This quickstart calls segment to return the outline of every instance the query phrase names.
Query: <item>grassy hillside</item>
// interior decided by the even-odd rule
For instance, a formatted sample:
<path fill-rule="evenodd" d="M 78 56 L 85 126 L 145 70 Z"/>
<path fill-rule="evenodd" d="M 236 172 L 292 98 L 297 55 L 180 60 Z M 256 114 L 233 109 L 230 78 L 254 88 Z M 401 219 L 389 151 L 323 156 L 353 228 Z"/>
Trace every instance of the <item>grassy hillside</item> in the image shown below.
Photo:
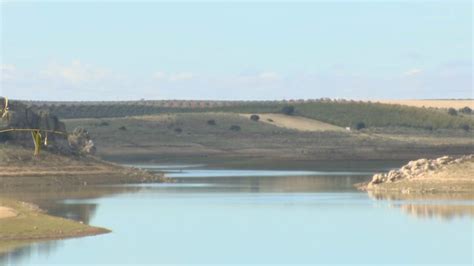
<path fill-rule="evenodd" d="M 315 104 L 307 103 L 301 104 L 296 107 L 296 112 L 303 116 L 320 120 L 329 123 L 341 126 L 354 126 L 357 122 L 362 122 L 369 127 L 406 127 L 430 129 L 448 128 L 452 129 L 460 128 L 464 125 L 468 125 L 471 129 L 474 125 L 474 120 L 470 117 L 458 115 L 456 116 L 450 115 L 446 112 L 438 110 L 404 106 L 375 103 L 367 103 L 349 102 L 343 103 L 322 102 Z"/>
<path fill-rule="evenodd" d="M 171 113 L 196 112 L 221 112 L 244 113 L 279 113 L 284 106 L 290 105 L 295 107 L 295 115 L 316 119 L 328 123 L 343 127 L 353 127 L 358 123 L 362 122 L 368 127 L 403 127 L 433 130 L 440 129 L 458 129 L 469 130 L 474 128 L 474 119 L 472 115 L 459 114 L 455 115 L 449 115 L 446 109 L 424 108 L 367 102 L 318 100 L 309 102 L 278 102 L 274 101 L 262 102 L 216 102 L 194 101 L 150 101 L 87 103 L 56 104 L 52 103 L 29 103 L 37 108 L 46 109 L 62 118 L 95 118 L 118 117 Z"/>
<path fill-rule="evenodd" d="M 302 131 L 279 126 L 263 121 L 255 122 L 241 115 L 228 112 L 178 113 L 136 117 L 71 119 L 64 120 L 69 130 L 79 126 L 86 127 L 97 146 L 99 155 L 107 158 L 116 157 L 129 158 L 159 160 L 177 158 L 181 161 L 187 156 L 203 158 L 218 157 L 250 158 L 267 159 L 313 160 L 336 159 L 370 159 L 413 158 L 445 153 L 464 154 L 473 149 L 474 141 L 470 132 L 429 132 L 425 130 L 406 133 L 391 132 L 390 134 L 367 130 L 348 132 L 344 130 L 323 128 L 319 131 Z M 241 130 L 231 130 L 231 126 L 238 126 Z"/>

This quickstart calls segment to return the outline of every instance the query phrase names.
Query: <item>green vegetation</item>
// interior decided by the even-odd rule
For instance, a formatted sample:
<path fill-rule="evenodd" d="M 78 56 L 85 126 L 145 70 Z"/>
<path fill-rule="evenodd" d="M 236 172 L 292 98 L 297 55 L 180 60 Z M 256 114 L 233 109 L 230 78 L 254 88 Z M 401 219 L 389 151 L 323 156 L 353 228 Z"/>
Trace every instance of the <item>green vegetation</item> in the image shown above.
<path fill-rule="evenodd" d="M 451 154 L 465 154 L 472 150 L 474 140 L 472 131 L 466 132 L 460 128 L 452 129 L 440 129 L 432 132 L 415 128 L 379 128 L 369 127 L 362 131 L 331 130 L 314 132 L 301 131 L 278 126 L 274 123 L 267 123 L 267 117 L 260 115 L 260 121 L 266 121 L 257 123 L 249 119 L 250 115 L 241 115 L 229 112 L 202 112 L 200 113 L 180 113 L 145 116 L 99 119 L 72 119 L 64 120 L 68 128 L 85 127 L 98 147 L 98 155 L 105 159 L 126 160 L 133 158 L 140 160 L 181 160 L 186 157 L 202 160 L 228 160 L 228 158 L 252 158 L 256 156 L 270 160 L 290 160 L 353 159 L 369 159 L 410 158 L 443 155 L 448 149 Z M 99 121 L 106 121 L 111 125 L 107 127 L 98 126 Z M 177 126 L 184 131 L 178 135 L 174 130 Z M 116 130 L 121 125 L 126 126 L 128 131 Z M 229 130 L 233 126 L 240 126 L 240 131 Z M 210 120 L 216 121 L 216 125 L 211 126 L 206 122 Z M 295 120 L 300 117 L 288 117 Z"/>
<path fill-rule="evenodd" d="M 231 125 L 229 129 L 233 131 L 240 131 L 241 129 L 241 127 L 237 125 Z"/>
<path fill-rule="evenodd" d="M 228 102 L 164 101 L 145 101 L 98 103 L 80 103 L 62 104 L 44 103 L 36 106 L 46 109 L 62 118 L 91 118 L 120 117 L 168 113 L 205 112 L 257 113 L 284 113 L 290 115 L 297 115 L 344 127 L 354 127 L 357 123 L 363 121 L 368 128 L 399 127 L 434 130 L 441 129 L 460 129 L 462 125 L 474 126 L 474 117 L 463 115 L 450 115 L 444 109 L 422 108 L 399 105 L 366 102 L 346 101 L 317 100 L 308 102 L 300 101 L 289 102 L 279 101 Z"/>
<path fill-rule="evenodd" d="M 363 121 L 367 127 L 392 127 L 429 128 L 437 129 L 444 128 L 458 128 L 462 123 L 472 125 L 474 120 L 463 117 L 454 117 L 437 110 L 397 105 L 391 105 L 375 103 L 345 102 L 347 103 L 322 102 L 315 104 L 302 104 L 297 107 L 296 112 L 306 117 L 341 126 L 352 126 L 355 122 Z"/>
<path fill-rule="evenodd" d="M 259 116 L 255 114 L 254 114 L 250 116 L 250 119 L 253 121 L 258 122 L 260 120 L 260 116 Z"/>
<path fill-rule="evenodd" d="M 448 114 L 454 116 L 455 116 L 459 113 L 455 110 L 457 109 L 451 108 L 448 109 Z"/>
<path fill-rule="evenodd" d="M 284 106 L 281 111 L 284 114 L 289 115 L 293 115 L 295 111 L 295 107 L 293 106 Z"/>
<path fill-rule="evenodd" d="M 358 122 L 355 126 L 356 129 L 359 130 L 366 128 L 366 126 L 364 122 Z"/>
<path fill-rule="evenodd" d="M 470 114 L 472 113 L 472 109 L 469 107 L 467 106 L 459 110 L 460 112 L 466 114 Z"/>

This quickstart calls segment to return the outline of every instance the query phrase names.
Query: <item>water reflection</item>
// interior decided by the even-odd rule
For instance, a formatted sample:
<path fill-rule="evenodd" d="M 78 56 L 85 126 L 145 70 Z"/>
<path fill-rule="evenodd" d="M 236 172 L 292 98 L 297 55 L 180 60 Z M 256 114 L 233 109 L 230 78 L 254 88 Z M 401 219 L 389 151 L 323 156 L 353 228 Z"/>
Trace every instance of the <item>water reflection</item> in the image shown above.
<path fill-rule="evenodd" d="M 369 191 L 368 194 L 372 199 L 379 200 L 388 201 L 393 208 L 400 208 L 405 213 L 416 218 L 427 219 L 439 218 L 448 221 L 457 218 L 470 217 L 474 217 L 474 195 L 471 193 L 424 193 L 426 194 L 415 193 L 405 194 L 407 193 L 385 192 L 379 192 Z"/>
<path fill-rule="evenodd" d="M 326 262 L 353 263 L 380 263 L 389 260 L 394 263 L 419 262 L 465 262 L 470 260 L 469 243 L 471 239 L 465 233 L 473 216 L 473 195 L 414 195 L 370 193 L 366 194 L 355 190 L 353 185 L 370 178 L 365 172 L 341 170 L 345 175 L 326 175 L 321 171 L 316 175 L 306 175 L 304 171 L 288 172 L 271 175 L 272 171 L 243 172 L 235 177 L 235 171 L 220 171 L 210 170 L 208 177 L 200 165 L 176 169 L 159 166 L 155 168 L 182 174 L 175 176 L 176 183 L 166 184 L 149 184 L 103 187 L 85 187 L 80 189 L 40 191 L 9 192 L 12 197 L 37 203 L 51 214 L 110 228 L 114 233 L 97 237 L 35 243 L 22 242 L 1 244 L 10 246 L 10 252 L 0 256 L 0 264 L 24 265 L 78 263 L 128 263 L 132 264 L 163 263 L 246 263 L 250 262 L 273 263 L 322 263 Z M 433 245 L 427 244 L 435 234 L 445 252 L 436 254 Z M 380 235 L 384 238 L 384 247 L 368 257 L 367 252 L 380 244 Z M 405 256 L 399 256 L 392 251 L 407 246 Z M 456 237 L 457 245 L 454 249 L 449 247 Z M 454 237 L 452 231 L 463 232 Z M 401 231 L 386 229 L 402 227 Z M 421 219 L 408 219 L 407 215 Z M 131 217 L 139 217 L 131 222 Z"/>
<path fill-rule="evenodd" d="M 93 199 L 110 196 L 122 193 L 137 193 L 141 189 L 130 187 L 116 187 L 95 186 L 91 187 L 61 188 L 32 188 L 24 190 L 0 190 L 2 197 L 14 199 L 27 202 L 33 202 L 38 205 L 41 209 L 52 215 L 83 222 L 88 225 L 94 217 L 98 208 L 98 204 L 92 203 L 85 203 L 75 204 L 65 203 L 64 200 L 69 199 Z M 54 251 L 57 247 L 61 246 L 60 241 L 55 240 L 51 241 L 4 241 L 0 242 L 0 265 L 11 263 L 17 261 L 21 258 L 28 257 L 33 253 L 37 253 L 48 254 Z"/>
<path fill-rule="evenodd" d="M 420 218 L 430 218 L 428 219 L 436 218 L 440 218 L 446 220 L 451 220 L 455 218 L 461 218 L 465 216 L 474 217 L 474 205 L 444 205 L 422 204 L 405 204 L 399 206 L 404 212 L 415 217 Z"/>

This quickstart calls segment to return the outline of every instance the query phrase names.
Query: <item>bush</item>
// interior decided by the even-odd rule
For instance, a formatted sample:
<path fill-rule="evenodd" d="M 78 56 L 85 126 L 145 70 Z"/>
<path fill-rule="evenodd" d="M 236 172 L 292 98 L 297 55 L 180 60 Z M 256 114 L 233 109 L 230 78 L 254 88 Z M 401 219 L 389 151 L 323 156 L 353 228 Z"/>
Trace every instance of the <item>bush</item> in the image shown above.
<path fill-rule="evenodd" d="M 250 118 L 251 120 L 256 122 L 260 120 L 260 117 L 258 115 L 254 114 L 250 116 Z"/>
<path fill-rule="evenodd" d="M 269 119 L 266 120 L 269 122 L 274 122 L 274 120 L 269 118 Z"/>
<path fill-rule="evenodd" d="M 216 125 L 216 121 L 213 119 L 209 120 L 207 122 L 208 125 L 212 125 L 212 126 Z"/>
<path fill-rule="evenodd" d="M 470 130 L 470 126 L 467 124 L 463 124 L 459 127 L 462 129 L 467 132 Z"/>
<path fill-rule="evenodd" d="M 174 131 L 179 134 L 182 133 L 183 130 L 182 129 L 178 127 L 179 128 L 175 128 Z"/>
<path fill-rule="evenodd" d="M 124 126 L 122 126 L 117 129 L 124 131 L 125 131 L 128 129 Z"/>
<path fill-rule="evenodd" d="M 241 127 L 237 125 L 232 125 L 229 129 L 233 131 L 240 131 L 241 129 Z"/>
<path fill-rule="evenodd" d="M 295 107 L 293 106 L 284 106 L 281 110 L 282 113 L 286 115 L 293 115 L 295 111 Z"/>
<path fill-rule="evenodd" d="M 109 126 L 109 123 L 105 121 L 101 121 L 98 125 L 99 126 Z"/>
<path fill-rule="evenodd" d="M 454 116 L 458 115 L 457 114 L 457 111 L 453 108 L 449 108 L 448 110 L 448 114 Z"/>
<path fill-rule="evenodd" d="M 355 126 L 356 129 L 359 130 L 366 128 L 366 126 L 364 122 L 358 122 Z"/>
<path fill-rule="evenodd" d="M 10 133 L 11 132 L 2 132 L 4 133 L 0 133 L 0 143 L 6 142 L 13 139 Z"/>
<path fill-rule="evenodd" d="M 470 114 L 472 113 L 472 109 L 469 107 L 467 106 L 459 110 L 460 112 L 466 114 Z"/>

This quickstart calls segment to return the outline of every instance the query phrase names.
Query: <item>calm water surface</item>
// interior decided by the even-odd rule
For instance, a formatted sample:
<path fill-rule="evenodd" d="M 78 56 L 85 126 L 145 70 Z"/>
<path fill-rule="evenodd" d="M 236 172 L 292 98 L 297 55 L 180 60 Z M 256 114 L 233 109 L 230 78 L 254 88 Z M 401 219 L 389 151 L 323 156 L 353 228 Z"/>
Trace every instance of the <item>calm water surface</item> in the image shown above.
<path fill-rule="evenodd" d="M 400 199 L 358 192 L 353 188 L 353 184 L 365 180 L 374 172 L 388 169 L 389 165 L 377 163 L 359 170 L 342 166 L 337 169 L 305 169 L 294 171 L 236 170 L 228 169 L 206 169 L 206 165 L 139 165 L 150 170 L 165 171 L 178 182 L 171 184 L 149 184 L 108 188 L 106 193 L 81 199 L 68 198 L 57 201 L 49 210 L 52 214 L 84 221 L 90 224 L 110 228 L 112 233 L 104 235 L 74 239 L 36 243 L 22 247 L 0 258 L 0 264 L 19 265 L 184 264 L 354 264 L 460 264 L 473 265 L 473 201 L 462 199 Z"/>

